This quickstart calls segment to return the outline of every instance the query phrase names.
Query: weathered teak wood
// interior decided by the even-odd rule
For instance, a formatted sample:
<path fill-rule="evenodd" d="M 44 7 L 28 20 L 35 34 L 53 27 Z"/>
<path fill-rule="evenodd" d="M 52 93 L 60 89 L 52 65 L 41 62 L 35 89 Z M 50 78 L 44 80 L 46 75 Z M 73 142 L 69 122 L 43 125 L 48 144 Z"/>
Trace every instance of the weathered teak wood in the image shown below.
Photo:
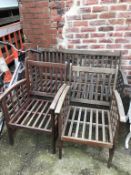
<path fill-rule="evenodd" d="M 96 51 L 78 50 L 68 50 L 60 49 L 62 50 L 54 49 L 53 48 L 47 49 L 39 48 L 42 53 L 39 57 L 36 58 L 39 60 L 48 62 L 52 61 L 53 62 L 59 62 L 64 63 L 65 61 L 69 62 L 71 61 L 73 65 L 87 66 L 96 67 L 115 68 L 116 68 L 117 64 L 118 65 L 120 69 L 121 57 L 121 53 L 119 52 L 112 52 Z"/>
<path fill-rule="evenodd" d="M 22 128 L 31 130 L 35 131 L 44 132 L 48 133 L 52 135 L 52 146 L 53 152 L 55 152 L 56 130 L 57 126 L 56 117 L 54 113 L 55 108 L 59 98 L 66 86 L 65 81 L 66 83 L 66 72 L 67 66 L 66 64 L 50 63 L 31 60 L 27 60 L 26 65 L 26 78 L 18 82 L 8 89 L 5 92 L 0 98 L 2 108 L 5 118 L 8 130 L 10 143 L 13 144 L 13 132 L 15 129 Z"/>
<path fill-rule="evenodd" d="M 105 110 L 98 102 L 97 104 L 95 99 L 94 102 L 95 106 L 87 106 L 83 105 L 83 97 L 82 95 L 78 106 L 75 102 L 72 106 L 72 99 L 70 95 L 72 92 L 72 86 L 67 85 L 60 97 L 55 110 L 55 113 L 58 117 L 58 126 L 59 136 L 58 140 L 59 152 L 59 158 L 63 157 L 62 156 L 62 152 L 63 142 L 71 142 L 101 147 L 108 148 L 109 152 L 108 167 L 110 167 L 112 160 L 114 152 L 115 147 L 115 143 L 119 125 L 119 118 L 123 113 L 122 107 L 120 110 L 121 102 L 119 93 L 115 90 L 116 86 L 117 70 L 111 69 L 101 69 L 93 68 L 91 69 L 87 67 L 87 69 L 83 67 L 76 67 L 72 67 L 72 73 L 76 70 L 74 77 L 70 80 L 74 81 L 74 85 L 78 83 L 78 78 L 80 78 L 80 82 L 83 83 L 82 86 L 84 92 L 86 87 L 84 82 L 87 81 L 87 84 L 91 82 L 91 86 L 94 81 L 98 93 L 98 81 L 100 81 L 104 86 L 108 85 L 111 92 L 109 102 L 110 105 Z M 93 86 L 87 88 L 88 93 L 89 93 L 88 97 L 92 96 L 93 92 Z M 93 104 L 91 100 L 88 100 L 89 104 Z M 95 74 L 95 78 L 93 78 L 92 73 Z M 113 81 L 111 81 L 112 76 L 114 76 Z M 84 75 L 89 72 L 89 75 Z M 106 76 L 109 75 L 109 78 Z M 80 91 L 79 86 L 78 89 Z"/>
<path fill-rule="evenodd" d="M 88 104 L 92 104 L 105 106 L 109 106 L 112 94 L 112 90 L 115 89 L 118 69 L 108 68 L 100 68 L 92 67 L 94 68 L 83 66 L 71 66 L 72 73 L 70 78 L 71 90 L 71 101 L 74 102 L 78 102 Z"/>
<path fill-rule="evenodd" d="M 124 74 L 121 69 L 121 54 L 118 50 L 118 52 L 96 51 L 78 50 L 69 50 L 59 49 L 61 50 L 50 48 L 51 49 L 39 48 L 41 52 L 41 54 L 37 55 L 38 56 L 34 58 L 38 60 L 50 62 L 51 61 L 56 63 L 58 62 L 63 63 L 67 62 L 69 63 L 71 62 L 73 66 L 84 66 L 89 67 L 112 68 L 116 68 L 118 65 L 119 72 L 118 70 L 117 88 L 118 92 L 119 92 L 121 97 L 123 96 L 123 92 L 125 87 L 124 84 L 127 84 L 126 76 Z M 106 91 L 107 96 L 105 97 L 106 99 L 107 102 L 109 98 L 107 91 L 108 92 L 109 90 L 106 86 L 105 89 L 102 87 L 102 91 Z M 76 84 L 75 83 L 75 88 L 77 88 L 81 89 L 81 85 L 79 83 L 78 88 Z M 88 86 L 88 89 L 92 88 L 96 88 L 93 86 Z M 97 92 L 101 87 L 98 87 L 97 85 L 96 89 Z M 103 95 L 101 93 L 101 100 L 103 99 Z M 93 94 L 90 94 L 90 98 L 92 98 Z M 95 96 L 96 100 L 98 98 L 97 95 Z M 80 93 L 76 95 L 80 97 Z M 110 104 L 106 103 L 106 107 L 107 106 Z M 85 89 L 84 90 L 85 92 L 86 87 L 84 86 Z M 74 91 L 73 94 L 76 94 Z M 89 95 L 87 94 L 86 94 L 87 96 Z"/>

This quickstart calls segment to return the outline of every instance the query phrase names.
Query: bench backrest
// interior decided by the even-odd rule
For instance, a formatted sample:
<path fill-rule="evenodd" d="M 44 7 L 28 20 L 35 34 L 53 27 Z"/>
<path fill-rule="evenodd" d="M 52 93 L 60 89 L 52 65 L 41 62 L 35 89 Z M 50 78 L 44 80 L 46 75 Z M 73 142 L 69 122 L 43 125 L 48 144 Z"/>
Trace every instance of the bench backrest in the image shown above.
<path fill-rule="evenodd" d="M 30 94 L 35 95 L 42 96 L 46 96 L 53 97 L 56 93 L 60 87 L 65 81 L 66 83 L 67 71 L 67 65 L 65 64 L 58 63 L 40 62 L 42 61 L 27 60 L 26 63 L 26 77 L 29 83 L 29 86 Z"/>
<path fill-rule="evenodd" d="M 117 65 L 120 69 L 121 57 L 121 53 L 119 52 L 114 52 L 96 51 L 76 50 L 67 50 L 63 49 L 59 50 L 55 49 L 46 49 L 40 48 L 40 49 L 42 53 L 38 55 L 36 59 L 41 61 L 50 62 L 58 62 L 62 63 L 67 62 L 72 62 L 73 65 L 78 65 L 82 66 L 95 67 L 112 68 L 116 68 Z"/>
<path fill-rule="evenodd" d="M 74 102 L 78 102 L 82 103 L 99 105 L 108 106 L 110 105 L 110 102 L 113 89 L 117 88 L 116 87 L 117 75 L 118 69 L 108 68 L 98 68 L 92 67 L 94 68 L 83 66 L 72 66 L 71 64 L 70 72 L 71 72 L 70 76 L 71 92 L 71 101 Z"/>

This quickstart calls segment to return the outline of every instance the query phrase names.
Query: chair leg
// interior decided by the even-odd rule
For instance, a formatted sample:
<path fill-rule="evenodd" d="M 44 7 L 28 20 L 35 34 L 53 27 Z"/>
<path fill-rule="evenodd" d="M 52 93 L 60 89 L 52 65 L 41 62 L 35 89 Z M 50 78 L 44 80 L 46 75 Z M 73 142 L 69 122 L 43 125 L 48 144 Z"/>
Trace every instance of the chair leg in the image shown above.
<path fill-rule="evenodd" d="M 9 140 L 9 144 L 12 145 L 14 144 L 13 131 L 12 129 L 8 127 L 8 134 Z"/>
<path fill-rule="evenodd" d="M 109 149 L 109 157 L 107 167 L 110 168 L 111 166 L 112 160 L 114 155 L 115 147 L 114 145 L 113 148 Z"/>
<path fill-rule="evenodd" d="M 59 159 L 62 159 L 62 152 L 63 142 L 61 141 L 59 141 Z"/>
<path fill-rule="evenodd" d="M 56 152 L 56 147 L 55 134 L 53 132 L 52 139 L 52 154 L 55 154 Z"/>

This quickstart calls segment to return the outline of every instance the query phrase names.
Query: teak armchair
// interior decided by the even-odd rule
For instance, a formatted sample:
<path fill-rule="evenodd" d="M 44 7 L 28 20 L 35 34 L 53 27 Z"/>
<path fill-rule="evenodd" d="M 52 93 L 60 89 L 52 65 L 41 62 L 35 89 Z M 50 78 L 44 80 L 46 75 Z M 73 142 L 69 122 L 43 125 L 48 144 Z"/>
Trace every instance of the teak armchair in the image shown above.
<path fill-rule="evenodd" d="M 54 114 L 54 110 L 58 100 L 62 92 L 65 87 L 66 77 L 66 71 L 67 67 L 66 64 L 53 63 L 49 63 L 30 60 L 27 60 L 26 65 L 26 78 L 16 83 L 3 94 L 0 99 L 1 104 L 8 130 L 9 140 L 10 144 L 13 144 L 13 135 L 15 130 L 20 128 L 24 129 L 28 129 L 33 131 L 44 132 L 51 134 L 53 152 L 55 152 L 55 142 L 56 134 L 55 136 L 56 119 Z"/>
<path fill-rule="evenodd" d="M 63 142 L 71 142 L 85 144 L 94 146 L 101 147 L 109 148 L 109 152 L 108 167 L 110 167 L 114 153 L 116 136 L 118 131 L 119 123 L 119 112 L 118 105 L 119 95 L 117 91 L 115 90 L 116 86 L 117 74 L 118 69 L 108 68 L 94 68 L 75 66 L 71 66 L 71 72 L 70 85 L 67 85 L 58 101 L 55 111 L 58 119 L 58 128 L 59 136 L 58 140 L 59 154 L 59 158 L 63 157 L 62 156 L 62 152 Z M 73 85 L 75 81 L 79 84 L 78 89 L 76 86 L 75 93 L 74 92 L 74 87 Z M 75 94 L 73 99 L 72 96 L 73 93 Z"/>

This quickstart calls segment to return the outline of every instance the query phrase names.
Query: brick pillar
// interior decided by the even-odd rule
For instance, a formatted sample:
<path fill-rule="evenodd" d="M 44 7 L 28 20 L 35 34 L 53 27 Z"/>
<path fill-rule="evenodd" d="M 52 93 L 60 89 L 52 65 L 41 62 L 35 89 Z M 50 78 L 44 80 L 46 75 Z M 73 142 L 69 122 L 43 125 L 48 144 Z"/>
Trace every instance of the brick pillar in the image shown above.
<path fill-rule="evenodd" d="M 56 42 L 56 35 L 54 38 L 54 36 L 56 33 L 56 28 L 55 31 L 51 25 L 50 17 L 49 2 L 46 0 L 21 0 L 19 3 L 20 14 L 21 18 L 21 22 L 23 29 L 23 30 L 25 37 L 25 44 L 28 44 L 32 46 L 30 47 L 36 47 L 37 45 L 41 47 L 52 47 Z"/>

